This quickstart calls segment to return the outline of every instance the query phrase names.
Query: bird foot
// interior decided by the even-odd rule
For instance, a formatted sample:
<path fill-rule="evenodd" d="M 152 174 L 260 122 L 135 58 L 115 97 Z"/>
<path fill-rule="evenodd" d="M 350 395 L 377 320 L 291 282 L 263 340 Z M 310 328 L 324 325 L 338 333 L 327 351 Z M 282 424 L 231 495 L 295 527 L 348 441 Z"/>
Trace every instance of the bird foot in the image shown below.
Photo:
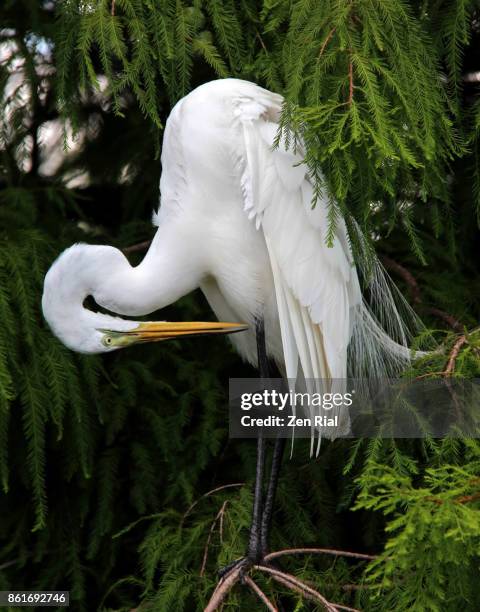
<path fill-rule="evenodd" d="M 230 563 L 228 563 L 222 567 L 218 570 L 218 577 L 220 580 L 226 576 L 230 572 L 237 567 L 242 566 L 248 567 L 248 561 L 249 561 L 248 557 L 241 557 L 238 559 L 236 559 Z"/>
<path fill-rule="evenodd" d="M 225 577 L 225 576 L 231 572 L 236 568 L 239 568 L 245 572 L 249 570 L 253 565 L 253 561 L 247 556 L 237 559 L 220 568 L 217 573 L 220 581 Z"/>
<path fill-rule="evenodd" d="M 241 571 L 241 578 L 255 565 L 259 564 L 268 565 L 273 565 L 266 559 L 267 551 L 261 552 L 259 550 L 248 551 L 245 556 L 237 559 L 229 563 L 218 570 L 219 579 L 225 577 L 228 573 L 238 567 Z"/>
<path fill-rule="evenodd" d="M 241 570 L 241 577 L 255 565 L 260 564 L 267 565 L 271 565 L 267 557 L 268 557 L 269 548 L 267 538 L 259 536 L 256 528 L 253 533 L 251 533 L 246 553 L 245 555 L 229 563 L 218 570 L 219 579 L 221 579 L 237 567 Z"/>

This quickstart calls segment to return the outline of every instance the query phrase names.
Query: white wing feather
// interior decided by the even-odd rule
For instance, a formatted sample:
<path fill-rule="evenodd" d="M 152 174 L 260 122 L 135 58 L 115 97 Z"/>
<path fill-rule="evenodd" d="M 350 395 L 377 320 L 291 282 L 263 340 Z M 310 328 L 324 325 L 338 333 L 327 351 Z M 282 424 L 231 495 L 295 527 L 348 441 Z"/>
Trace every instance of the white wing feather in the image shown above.
<path fill-rule="evenodd" d="M 296 380 L 299 361 L 305 379 L 347 378 L 347 350 L 351 334 L 352 310 L 361 304 L 361 294 L 356 273 L 348 247 L 343 223 L 339 224 L 337 239 L 331 248 L 327 247 L 325 237 L 327 226 L 327 201 L 322 199 L 311 209 L 312 187 L 307 177 L 301 156 L 283 146 L 273 149 L 278 117 L 281 110 L 281 97 L 256 87 L 255 99 L 245 96 L 235 99 L 235 117 L 245 149 L 237 161 L 242 169 L 242 186 L 245 210 L 264 234 L 273 271 L 287 377 Z"/>

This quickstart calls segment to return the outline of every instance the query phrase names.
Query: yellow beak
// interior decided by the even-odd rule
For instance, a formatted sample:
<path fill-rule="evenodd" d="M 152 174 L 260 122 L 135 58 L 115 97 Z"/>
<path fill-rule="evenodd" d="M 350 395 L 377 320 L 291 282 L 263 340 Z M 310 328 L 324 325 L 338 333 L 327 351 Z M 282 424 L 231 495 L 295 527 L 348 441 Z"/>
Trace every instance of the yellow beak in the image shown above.
<path fill-rule="evenodd" d="M 129 335 L 138 337 L 138 341 L 157 341 L 184 337 L 214 334 L 225 334 L 238 332 L 248 329 L 247 325 L 239 323 L 213 322 L 148 322 L 144 323 L 140 323 L 138 328 L 126 333 Z"/>
<path fill-rule="evenodd" d="M 246 330 L 249 326 L 239 323 L 215 322 L 143 322 L 131 331 L 98 330 L 104 334 L 102 340 L 103 344 L 109 348 L 122 348 L 133 344 L 145 342 L 153 342 L 171 339 L 195 336 L 215 334 L 228 334 Z"/>

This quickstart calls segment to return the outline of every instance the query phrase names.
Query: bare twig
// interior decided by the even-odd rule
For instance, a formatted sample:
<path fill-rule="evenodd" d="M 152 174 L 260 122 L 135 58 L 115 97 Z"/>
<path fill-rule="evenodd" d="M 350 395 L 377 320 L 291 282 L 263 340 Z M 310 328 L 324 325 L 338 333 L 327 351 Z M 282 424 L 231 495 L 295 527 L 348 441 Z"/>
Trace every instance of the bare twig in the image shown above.
<path fill-rule="evenodd" d="M 480 499 L 480 491 L 472 494 L 460 496 L 453 499 L 454 503 L 462 504 L 469 503 L 476 500 Z M 427 500 L 432 502 L 438 505 L 442 505 L 446 501 L 439 498 L 428 496 Z M 480 478 L 473 478 L 469 480 L 467 484 L 472 485 L 476 485 L 480 484 Z"/>
<path fill-rule="evenodd" d="M 323 54 L 324 52 L 326 47 L 334 34 L 336 30 L 336 27 L 333 27 L 328 34 L 326 38 L 322 44 L 319 53 L 319 59 Z"/>
<path fill-rule="evenodd" d="M 299 593 L 303 598 L 315 601 L 318 601 L 318 598 L 311 594 L 307 592 L 292 582 L 280 576 L 272 576 L 273 579 L 282 584 L 288 588 L 293 590 Z M 324 604 L 328 612 L 336 612 L 336 609 L 328 605 L 328 607 Z"/>
<path fill-rule="evenodd" d="M 114 16 L 115 14 L 115 0 L 112 0 L 111 7 L 111 15 Z"/>
<path fill-rule="evenodd" d="M 319 601 L 325 608 L 329 612 L 337 612 L 335 607 L 322 595 L 317 591 L 300 580 L 293 576 L 271 567 L 260 565 L 255 565 L 254 568 L 271 575 L 277 581 L 300 593 L 305 597 L 309 599 L 313 599 Z"/>
<path fill-rule="evenodd" d="M 219 581 L 204 612 L 212 612 L 218 610 L 231 588 L 241 579 L 263 602 L 271 612 L 276 612 L 277 609 L 271 601 L 249 575 L 245 573 L 250 566 L 241 563 L 236 566 Z M 347 612 L 360 612 L 356 609 L 329 601 L 312 586 L 294 576 L 269 565 L 258 564 L 251 568 L 268 574 L 276 581 L 297 592 L 307 599 L 320 602 L 328 612 L 338 612 L 343 609 Z M 267 563 L 274 558 L 287 554 L 299 554 L 322 553 L 346 556 L 368 560 L 376 559 L 375 556 L 331 549 L 306 548 L 302 549 L 287 549 L 271 553 L 263 559 Z M 344 591 L 359 589 L 363 587 L 355 585 L 344 585 Z M 220 516 L 220 512 L 215 521 Z"/>
<path fill-rule="evenodd" d="M 293 549 L 285 549 L 272 552 L 265 556 L 265 561 L 270 561 L 281 556 L 287 555 L 310 554 L 325 554 L 355 558 L 365 560 L 375 560 L 377 556 L 347 551 L 325 548 L 297 548 Z"/>
<path fill-rule="evenodd" d="M 450 327 L 455 331 L 459 332 L 463 330 L 462 324 L 452 315 L 442 310 L 432 306 L 425 306 L 424 310 L 429 314 L 444 321 Z"/>
<path fill-rule="evenodd" d="M 299 586 L 294 583 L 293 581 L 288 579 L 293 577 L 290 575 L 286 574 L 284 575 L 289 577 L 287 578 L 272 575 L 272 578 L 283 584 L 288 587 L 300 593 L 304 597 L 308 599 L 317 600 L 319 595 L 322 599 L 319 599 L 328 612 L 332 610 L 336 612 L 340 610 L 343 610 L 347 612 L 361 612 L 357 609 L 353 608 L 341 604 L 330 602 L 327 600 L 316 591 L 310 587 L 309 588 L 317 594 L 315 595 L 305 591 Z"/>
<path fill-rule="evenodd" d="M 278 612 L 277 608 L 270 600 L 260 588 L 253 580 L 250 576 L 244 576 L 244 581 L 249 587 L 259 598 L 271 612 Z"/>
<path fill-rule="evenodd" d="M 353 99 L 354 86 L 353 77 L 353 64 L 351 60 L 349 62 L 349 90 L 348 105 L 351 106 Z"/>
<path fill-rule="evenodd" d="M 469 503 L 473 501 L 477 501 L 480 497 L 480 492 L 477 492 L 477 493 L 469 495 L 462 496 L 458 498 L 455 499 L 455 502 L 461 504 Z"/>
<path fill-rule="evenodd" d="M 445 375 L 445 371 L 437 371 L 435 372 L 428 372 L 421 375 L 416 376 L 415 379 L 416 380 L 420 380 L 425 378 L 429 378 L 435 376 L 443 376 Z"/>
<path fill-rule="evenodd" d="M 223 544 L 223 536 L 224 520 L 225 512 L 222 512 L 220 515 L 219 526 L 219 531 L 220 543 Z M 223 507 L 225 507 L 228 500 L 226 500 Z"/>
<path fill-rule="evenodd" d="M 448 363 L 445 372 L 446 375 L 450 375 L 454 372 L 456 360 L 459 354 L 461 348 L 467 341 L 466 336 L 462 334 L 456 341 L 450 353 Z"/>
<path fill-rule="evenodd" d="M 222 579 L 218 583 L 204 611 L 205 612 L 214 612 L 218 610 L 223 601 L 230 591 L 240 578 L 243 569 L 243 565 L 237 565 Z"/>
<path fill-rule="evenodd" d="M 187 517 L 201 500 L 215 493 L 228 488 L 239 487 L 243 486 L 246 484 L 243 482 L 239 483 L 233 483 L 219 486 L 211 490 L 204 494 L 192 503 L 182 517 L 180 525 L 182 525 Z"/>
<path fill-rule="evenodd" d="M 257 29 L 255 29 L 256 35 L 259 40 L 262 47 L 266 54 L 267 55 L 268 55 L 268 51 L 262 38 L 260 34 Z"/>
<path fill-rule="evenodd" d="M 343 605 L 344 604 L 333 603 L 332 605 L 338 610 L 343 610 L 347 612 L 361 612 L 357 609 L 353 608 Z"/>
<path fill-rule="evenodd" d="M 214 530 L 216 525 L 219 520 L 222 520 L 228 500 L 225 500 L 215 518 L 212 523 L 209 533 L 205 546 L 204 551 L 200 572 L 200 576 L 203 576 L 205 572 L 208 557 L 208 553 L 211 540 L 213 536 Z"/>
<path fill-rule="evenodd" d="M 343 591 L 349 592 L 347 591 L 355 591 L 360 590 L 373 589 L 377 588 L 377 585 L 371 585 L 359 584 L 361 585 L 353 584 L 345 584 L 340 587 Z"/>

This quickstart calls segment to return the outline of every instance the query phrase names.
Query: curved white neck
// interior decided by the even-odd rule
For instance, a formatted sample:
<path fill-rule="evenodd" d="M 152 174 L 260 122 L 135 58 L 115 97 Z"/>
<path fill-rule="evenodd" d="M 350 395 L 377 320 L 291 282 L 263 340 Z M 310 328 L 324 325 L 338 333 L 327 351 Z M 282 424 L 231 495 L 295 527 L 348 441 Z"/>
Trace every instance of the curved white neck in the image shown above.
<path fill-rule="evenodd" d="M 117 258 L 118 263 L 109 267 L 106 265 L 101 276 L 97 278 L 92 294 L 98 304 L 116 313 L 131 316 L 145 315 L 169 305 L 198 287 L 203 275 L 203 269 L 197 255 L 189 252 L 189 242 L 170 230 L 162 232 L 159 228 L 148 251 L 141 263 L 133 268 L 124 256 Z"/>
<path fill-rule="evenodd" d="M 97 331 L 102 328 L 123 331 L 133 329 L 138 323 L 90 311 L 83 304 L 86 297 L 91 295 L 99 305 L 118 315 L 137 316 L 145 315 L 169 305 L 198 287 L 204 272 L 201 261 L 190 252 L 188 240 L 182 237 L 180 224 L 165 231 L 159 228 L 143 261 L 133 268 L 121 251 L 112 247 L 81 244 L 74 245 L 62 253 L 49 270 L 45 278 L 42 306 L 44 315 L 52 330 L 65 344 L 74 350 L 85 352 L 99 352 Z"/>

